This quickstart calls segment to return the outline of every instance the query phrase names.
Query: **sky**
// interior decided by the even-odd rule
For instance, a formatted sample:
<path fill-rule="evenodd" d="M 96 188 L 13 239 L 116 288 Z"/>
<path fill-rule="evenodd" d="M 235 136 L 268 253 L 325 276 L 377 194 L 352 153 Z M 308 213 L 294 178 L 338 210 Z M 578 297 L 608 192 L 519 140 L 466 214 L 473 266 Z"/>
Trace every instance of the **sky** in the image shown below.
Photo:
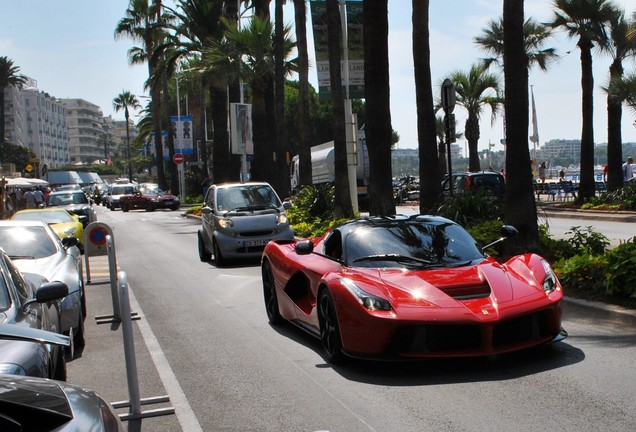
<path fill-rule="evenodd" d="M 123 119 L 123 112 L 115 112 L 112 101 L 123 90 L 128 90 L 139 96 L 147 96 L 143 83 L 147 78 L 147 65 L 129 66 L 127 52 L 135 43 L 124 37 L 116 40 L 113 35 L 116 24 L 124 16 L 129 0 L 0 0 L 0 56 L 10 57 L 23 74 L 37 81 L 39 89 L 57 98 L 81 98 L 98 105 L 106 116 L 111 115 L 116 119 Z M 486 56 L 473 41 L 491 19 L 495 19 L 502 15 L 502 2 L 491 0 L 430 0 L 431 69 L 435 95 L 439 92 L 439 85 L 453 71 L 468 71 L 472 64 Z M 553 139 L 581 139 L 580 53 L 575 42 L 558 31 L 548 45 L 556 48 L 561 57 L 546 73 L 534 68 L 530 73 L 529 82 L 534 92 L 540 144 Z M 417 148 L 415 95 L 411 41 L 411 2 L 407 0 L 389 0 L 389 42 L 391 121 L 400 138 L 398 149 Z M 594 53 L 594 131 L 596 144 L 606 142 L 606 96 L 600 87 L 606 84 L 610 59 L 607 55 Z M 492 125 L 490 112 L 486 110 L 480 122 L 481 132 L 479 147 L 485 150 L 491 142 L 494 151 L 503 150 L 500 140 L 504 137 L 503 121 L 500 117 Z M 550 0 L 525 0 L 525 16 L 541 22 L 549 21 L 553 13 Z M 636 142 L 635 112 L 624 108 L 623 119 L 623 142 Z M 629 16 L 636 11 L 636 3 L 632 0 L 614 0 L 623 7 Z M 467 114 L 458 107 L 455 111 L 458 131 L 462 131 Z M 285 6 L 285 23 L 293 23 L 293 5 Z M 310 64 L 314 65 L 313 38 L 309 34 Z M 316 69 L 310 69 L 310 82 L 317 88 Z M 624 64 L 626 71 L 636 71 L 636 63 L 629 61 Z M 456 143 L 466 146 L 465 140 L 461 139 Z"/>

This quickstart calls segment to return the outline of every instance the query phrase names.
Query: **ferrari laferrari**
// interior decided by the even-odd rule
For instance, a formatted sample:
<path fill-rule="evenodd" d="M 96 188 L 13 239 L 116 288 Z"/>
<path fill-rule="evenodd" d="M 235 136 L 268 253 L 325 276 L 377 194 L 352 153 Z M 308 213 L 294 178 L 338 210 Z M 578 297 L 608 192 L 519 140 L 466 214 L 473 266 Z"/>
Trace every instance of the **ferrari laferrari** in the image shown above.
<path fill-rule="evenodd" d="M 500 263 L 485 251 L 500 241 L 509 241 L 518 231 L 512 226 L 502 226 L 502 237 L 483 247 L 461 226 L 445 218 L 421 215 L 398 216 L 376 217 L 351 221 L 336 227 L 319 238 L 289 241 L 281 240 L 268 242 L 261 263 L 265 307 L 270 324 L 275 325 L 287 320 L 321 340 L 326 360 L 334 363 L 349 357 L 381 359 L 414 359 L 432 357 L 462 357 L 499 355 L 564 339 L 567 335 L 561 326 L 563 290 L 549 263 L 539 255 L 532 253 L 520 254 Z"/>

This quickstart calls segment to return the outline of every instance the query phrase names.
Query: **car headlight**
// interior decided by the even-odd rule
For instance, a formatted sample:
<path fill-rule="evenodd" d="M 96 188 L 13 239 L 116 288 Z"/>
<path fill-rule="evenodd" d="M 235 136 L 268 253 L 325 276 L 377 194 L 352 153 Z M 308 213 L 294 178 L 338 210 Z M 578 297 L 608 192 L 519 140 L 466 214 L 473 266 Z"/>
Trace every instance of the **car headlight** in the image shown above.
<path fill-rule="evenodd" d="M 541 262 L 546 274 L 542 283 L 542 287 L 544 291 L 548 294 L 554 291 L 557 287 L 557 278 L 554 272 L 550 266 L 546 261 L 542 259 Z"/>
<path fill-rule="evenodd" d="M 276 221 L 277 224 L 286 224 L 288 221 L 286 214 L 282 213 L 277 216 Z"/>
<path fill-rule="evenodd" d="M 19 365 L 11 363 L 0 363 L 0 374 L 9 374 L 26 376 L 27 375 L 25 370 Z"/>
<path fill-rule="evenodd" d="M 349 290 L 362 306 L 372 311 L 379 310 L 386 310 L 384 311 L 392 310 L 391 304 L 386 300 L 368 293 L 357 286 L 354 282 L 349 279 L 345 278 L 339 278 L 340 282 Z"/>
<path fill-rule="evenodd" d="M 223 218 L 217 220 L 220 227 L 225 229 L 233 227 L 234 225 L 231 219 Z"/>

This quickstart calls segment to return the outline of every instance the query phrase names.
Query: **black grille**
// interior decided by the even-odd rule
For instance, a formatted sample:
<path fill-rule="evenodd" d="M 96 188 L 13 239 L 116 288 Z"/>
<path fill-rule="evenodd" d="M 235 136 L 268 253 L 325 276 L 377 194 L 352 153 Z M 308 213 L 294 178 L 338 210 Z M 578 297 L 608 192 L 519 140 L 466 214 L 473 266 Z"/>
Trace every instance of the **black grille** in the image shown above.
<path fill-rule="evenodd" d="M 549 336 L 549 315 L 548 311 L 540 311 L 535 313 L 504 321 L 495 325 L 493 332 L 493 347 L 499 347 L 529 341 L 540 339 Z"/>
<path fill-rule="evenodd" d="M 481 335 L 479 327 L 475 325 L 430 325 L 428 326 L 416 326 L 406 327 L 399 329 L 395 337 L 393 350 L 396 354 L 403 353 L 431 353 L 448 352 L 478 349 L 481 345 Z"/>
<path fill-rule="evenodd" d="M 266 230 L 268 231 L 253 231 L 241 232 L 240 235 L 246 237 L 263 237 L 270 236 L 274 233 L 270 230 Z"/>

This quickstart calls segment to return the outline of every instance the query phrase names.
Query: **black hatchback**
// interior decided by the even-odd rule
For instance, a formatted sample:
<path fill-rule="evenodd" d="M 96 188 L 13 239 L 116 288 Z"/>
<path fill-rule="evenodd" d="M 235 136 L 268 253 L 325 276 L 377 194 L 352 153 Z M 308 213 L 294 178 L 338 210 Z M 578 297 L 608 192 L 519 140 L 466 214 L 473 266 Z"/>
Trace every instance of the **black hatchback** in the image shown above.
<path fill-rule="evenodd" d="M 501 173 L 488 171 L 480 172 L 469 172 L 453 174 L 453 193 L 463 193 L 468 191 L 477 193 L 481 192 L 487 195 L 499 198 L 503 198 L 505 194 L 505 181 L 504 177 Z M 442 187 L 443 193 L 447 196 L 450 192 L 449 178 L 443 180 Z"/>

